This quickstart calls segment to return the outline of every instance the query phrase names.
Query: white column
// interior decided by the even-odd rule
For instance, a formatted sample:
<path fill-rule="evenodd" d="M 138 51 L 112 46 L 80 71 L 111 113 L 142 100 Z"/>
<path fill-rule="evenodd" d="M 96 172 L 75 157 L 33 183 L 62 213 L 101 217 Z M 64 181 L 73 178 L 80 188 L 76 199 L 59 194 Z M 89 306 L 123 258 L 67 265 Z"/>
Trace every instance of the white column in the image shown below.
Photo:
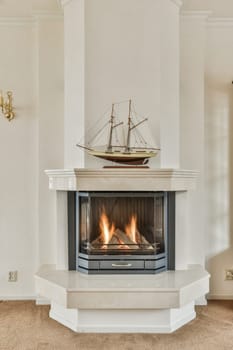
<path fill-rule="evenodd" d="M 204 239 L 205 235 L 204 224 L 204 213 L 205 209 L 204 198 L 204 157 L 205 153 L 204 142 L 204 108 L 205 86 L 204 82 L 205 76 L 205 50 L 206 20 L 209 12 L 182 12 L 181 21 L 181 121 L 180 125 L 181 135 L 180 139 L 181 143 L 181 168 L 194 169 L 200 172 L 199 174 L 197 188 L 195 192 L 190 192 L 190 201 L 188 217 L 190 234 L 189 237 L 189 263 L 194 264 L 204 264 Z"/>
<path fill-rule="evenodd" d="M 56 268 L 59 269 L 64 270 L 68 270 L 68 223 L 67 216 L 68 218 L 67 205 L 67 191 L 56 191 L 56 214 L 57 218 L 56 225 L 57 225 L 56 230 L 57 233 L 56 238 Z"/>
<path fill-rule="evenodd" d="M 85 0 L 63 0 L 62 2 L 64 9 L 64 30 L 65 72 L 65 103 L 64 140 L 64 163 L 66 168 L 84 167 L 84 151 L 75 146 L 84 135 L 85 128 L 84 130 L 85 88 Z"/>
<path fill-rule="evenodd" d="M 45 175 L 44 170 L 50 168 L 63 168 L 63 107 L 64 109 L 63 96 L 64 91 L 63 82 L 63 18 L 62 14 L 58 14 L 43 15 L 36 15 L 36 38 L 35 42 L 36 50 L 36 70 L 37 74 L 36 78 L 37 94 L 38 132 L 38 197 L 38 264 L 53 264 L 56 258 L 55 249 L 55 232 L 56 224 L 55 201 L 55 193 L 51 193 L 48 188 L 47 176 Z"/>
<path fill-rule="evenodd" d="M 160 41 L 160 108 L 160 136 L 161 158 L 161 168 L 179 168 L 180 154 L 179 156 L 180 149 L 179 140 L 180 136 L 179 109 L 179 54 L 180 47 L 179 44 L 179 11 L 181 3 L 178 1 L 164 0 L 160 0 L 160 6 L 161 12 L 160 16 L 161 20 L 160 25 L 161 34 Z"/>
<path fill-rule="evenodd" d="M 188 216 L 188 195 L 189 195 L 187 191 L 183 192 L 176 192 L 175 209 L 176 214 L 175 219 L 175 266 L 176 270 L 180 270 L 187 269 L 188 265 L 188 255 L 189 247 L 188 245 L 189 241 L 189 237 L 190 231 L 189 233 Z"/>

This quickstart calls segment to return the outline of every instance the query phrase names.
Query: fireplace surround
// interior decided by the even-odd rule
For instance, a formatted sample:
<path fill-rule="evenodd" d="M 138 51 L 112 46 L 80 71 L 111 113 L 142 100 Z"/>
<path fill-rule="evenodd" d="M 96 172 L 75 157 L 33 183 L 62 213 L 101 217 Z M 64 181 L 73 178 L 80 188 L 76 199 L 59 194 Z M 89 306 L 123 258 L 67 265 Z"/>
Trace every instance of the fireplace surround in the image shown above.
<path fill-rule="evenodd" d="M 189 245 L 192 240 L 189 224 L 189 194 L 195 187 L 197 172 L 179 169 L 62 169 L 45 171 L 49 177 L 49 188 L 56 191 L 56 216 L 57 220 L 56 239 L 56 266 L 43 265 L 36 274 L 36 288 L 39 301 L 42 296 L 51 302 L 50 317 L 77 332 L 117 332 L 168 333 L 173 331 L 195 318 L 194 303 L 205 304 L 205 295 L 209 289 L 209 275 L 199 263 L 189 259 L 188 251 L 193 248 Z M 76 192 L 136 192 L 166 192 L 170 197 L 175 203 L 174 220 L 175 224 L 173 268 L 158 274 L 85 274 L 76 270 L 76 261 L 70 252 L 75 245 L 75 237 L 68 234 L 72 227 L 75 232 L 75 205 L 71 206 L 73 210 L 69 210 L 71 204 L 76 201 Z M 172 254 L 168 254 L 167 266 Z M 67 221 L 67 212 L 71 213 Z"/>

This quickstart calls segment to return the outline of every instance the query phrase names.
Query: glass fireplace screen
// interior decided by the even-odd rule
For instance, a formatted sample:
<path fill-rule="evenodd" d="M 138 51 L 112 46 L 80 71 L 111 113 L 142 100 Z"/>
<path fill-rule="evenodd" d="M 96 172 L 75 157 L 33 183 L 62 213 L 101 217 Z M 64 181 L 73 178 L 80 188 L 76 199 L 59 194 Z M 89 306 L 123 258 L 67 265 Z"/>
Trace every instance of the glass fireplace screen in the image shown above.
<path fill-rule="evenodd" d="M 165 237 L 164 228 L 165 224 L 164 211 L 164 204 L 165 198 L 164 193 L 156 192 L 155 193 L 147 192 L 130 193 L 116 192 L 111 193 L 107 192 L 86 192 L 79 194 L 79 252 L 86 254 L 97 255 L 101 254 L 108 255 L 125 254 L 142 255 L 157 254 L 164 253 L 165 249 Z"/>

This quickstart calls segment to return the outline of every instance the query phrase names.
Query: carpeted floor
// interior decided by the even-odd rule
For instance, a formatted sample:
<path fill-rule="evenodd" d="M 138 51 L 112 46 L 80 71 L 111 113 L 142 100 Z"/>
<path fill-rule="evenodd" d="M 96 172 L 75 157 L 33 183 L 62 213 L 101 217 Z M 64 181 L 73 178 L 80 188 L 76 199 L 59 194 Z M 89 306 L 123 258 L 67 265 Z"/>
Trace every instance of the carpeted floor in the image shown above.
<path fill-rule="evenodd" d="M 48 317 L 49 306 L 36 306 L 34 302 L 30 301 L 26 302 L 5 302 L 0 302 L 0 350 L 61 350 L 65 349 L 70 350 L 150 350 L 155 349 L 168 350 L 216 350 L 233 349 L 233 301 L 210 301 L 207 307 L 197 307 L 197 317 L 196 319 L 172 334 L 157 334 L 153 335 L 141 334 L 77 334 L 59 324 Z"/>

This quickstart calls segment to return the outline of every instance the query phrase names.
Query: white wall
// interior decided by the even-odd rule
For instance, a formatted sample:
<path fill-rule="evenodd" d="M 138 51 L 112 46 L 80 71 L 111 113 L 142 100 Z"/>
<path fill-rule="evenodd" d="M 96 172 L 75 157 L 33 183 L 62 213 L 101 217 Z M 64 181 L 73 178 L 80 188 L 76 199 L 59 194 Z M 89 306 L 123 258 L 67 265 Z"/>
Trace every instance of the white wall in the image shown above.
<path fill-rule="evenodd" d="M 53 18 L 39 17 L 36 24 L 37 38 L 37 102 L 38 132 L 38 166 L 39 188 L 38 196 L 39 206 L 38 210 L 39 214 L 38 229 L 39 236 L 38 245 L 38 264 L 55 262 L 55 245 L 56 217 L 55 213 L 56 209 L 56 202 L 55 193 L 48 190 L 48 179 L 44 171 L 45 169 L 60 168 L 64 168 L 64 81 L 63 83 L 64 76 L 63 69 L 64 71 L 63 22 L 61 18 Z"/>
<path fill-rule="evenodd" d="M 201 172 L 201 181 L 203 181 L 204 199 L 200 191 L 200 209 L 204 213 L 198 217 L 194 211 L 191 221 L 196 218 L 194 237 L 200 237 L 200 228 L 204 239 L 206 267 L 211 274 L 210 287 L 210 298 L 233 298 L 232 281 L 225 281 L 225 269 L 233 267 L 232 220 L 232 156 L 233 146 L 231 134 L 232 126 L 232 103 L 233 93 L 232 89 L 233 71 L 233 17 L 233 1 L 184 0 L 183 10 L 192 12 L 185 12 L 185 16 L 182 20 L 182 31 L 181 36 L 183 43 L 181 47 L 182 57 L 182 80 L 184 84 L 181 91 L 182 111 L 181 115 L 183 122 L 182 143 L 190 146 L 182 147 L 183 151 L 182 164 L 194 164 Z M 204 10 L 212 11 L 212 15 L 206 18 L 203 29 L 203 21 L 207 13 L 199 12 Z M 198 248 L 198 240 L 193 245 L 193 253 Z M 201 166 L 204 154 L 204 168 Z M 204 232 L 201 219 L 204 218 Z M 203 58 L 205 58 L 205 62 L 203 70 Z M 203 80 L 205 89 L 203 95 Z"/>
<path fill-rule="evenodd" d="M 172 0 L 163 0 L 97 0 L 85 0 L 86 9 L 83 0 L 72 0 L 65 7 L 65 28 L 66 56 L 66 91 L 65 124 L 70 130 L 63 136 L 63 36 L 62 21 L 49 18 L 17 26 L 11 20 L 11 25 L 5 24 L 0 26 L 1 53 L 0 64 L 1 88 L 14 90 L 17 119 L 9 123 L 0 116 L 1 161 L 0 238 L 0 296 L 26 297 L 34 294 L 33 274 L 40 263 L 53 263 L 55 259 L 55 237 L 50 234 L 55 231 L 55 200 L 53 192 L 49 192 L 47 179 L 43 172 L 45 168 L 62 168 L 64 155 L 66 167 L 103 165 L 86 157 L 86 163 L 74 145 L 83 134 L 84 127 L 88 128 L 96 118 L 96 111 L 102 112 L 118 95 L 119 99 L 134 98 L 139 113 L 145 113 L 149 115 L 153 135 L 162 144 L 163 159 L 157 158 L 152 165 L 180 166 L 200 170 L 199 195 L 205 185 L 206 200 L 198 208 L 198 198 L 193 198 L 196 210 L 190 217 L 193 229 L 193 240 L 188 254 L 190 263 L 203 262 L 203 253 L 198 246 L 205 236 L 205 254 L 208 268 L 211 273 L 211 294 L 217 296 L 232 295 L 231 282 L 224 282 L 224 269 L 232 266 L 232 223 L 231 219 L 232 197 L 232 188 L 231 184 L 232 170 L 231 154 L 233 147 L 230 135 L 232 108 L 231 101 L 233 73 L 232 40 L 233 26 L 222 27 L 215 23 L 207 31 L 207 43 L 205 44 L 204 18 L 183 24 L 181 39 L 182 88 L 181 113 L 181 130 L 179 126 L 178 76 L 179 70 L 179 36 L 178 9 Z M 19 283 L 7 283 L 8 270 L 19 270 Z M 179 130 L 183 131 L 180 138 L 183 152 L 179 152 Z M 206 78 L 206 89 L 204 95 L 204 74 Z M 205 1 L 205 9 L 212 9 L 206 6 L 211 2 Z M 186 0 L 184 9 L 193 9 L 187 5 Z M 205 213 L 205 224 L 200 220 Z M 86 28 L 86 48 L 84 45 Z M 81 16 L 77 22 L 77 14 Z M 206 152 L 203 160 L 204 148 Z"/>
<path fill-rule="evenodd" d="M 0 153 L 1 165 L 0 190 L 0 298 L 29 298 L 34 296 L 34 274 L 39 265 L 43 262 L 53 262 L 54 256 L 53 251 L 54 239 L 51 235 L 51 229 L 55 224 L 51 215 L 55 209 L 53 195 L 48 189 L 48 181 L 43 172 L 46 167 L 63 167 L 63 53 L 62 20 L 36 20 L 31 17 L 10 19 L 6 18 L 0 18 L 0 34 L 1 46 L 0 69 L 0 89 L 7 90 L 13 90 L 16 116 L 10 123 L 0 115 Z M 8 282 L 8 271 L 18 270 L 18 283 Z"/>
<path fill-rule="evenodd" d="M 85 115 L 86 131 L 93 127 L 93 124 L 102 117 L 107 108 L 109 111 L 110 116 L 112 102 L 122 101 L 132 99 L 138 113 L 149 117 L 150 127 L 155 140 L 159 143 L 160 139 L 159 131 L 160 101 L 160 69 L 159 71 L 160 63 L 160 27 L 158 5 L 158 1 L 150 0 L 143 1 L 139 0 L 86 0 L 86 14 L 85 18 L 86 24 L 86 63 L 85 67 L 86 77 L 86 88 L 85 92 L 86 98 L 86 111 Z M 127 101 L 125 105 L 120 107 L 121 116 L 126 122 L 128 110 Z M 87 157 L 86 162 L 87 166 L 102 165 L 102 161 L 95 162 L 92 158 Z"/>
<path fill-rule="evenodd" d="M 14 94 L 14 103 L 16 107 L 16 119 L 10 123 L 0 115 L 0 153 L 1 165 L 0 188 L 0 291 L 0 296 L 29 296 L 34 294 L 34 287 L 33 274 L 35 270 L 37 219 L 37 191 L 38 187 L 37 164 L 37 121 L 35 113 L 36 89 L 35 40 L 35 29 L 30 25 L 23 25 L 16 26 L 0 26 L 1 55 L 0 64 L 1 88 L 5 90 L 12 89 Z M 8 283 L 8 270 L 19 270 L 19 279 L 17 283 Z"/>
<path fill-rule="evenodd" d="M 43 172 L 45 168 L 63 168 L 63 156 L 67 166 L 77 166 L 81 163 L 75 153 L 69 158 L 71 146 L 74 152 L 74 143 L 78 141 L 76 136 L 83 133 L 85 123 L 84 118 L 84 59 L 87 54 L 86 87 L 87 122 L 91 123 L 91 118 L 97 107 L 100 111 L 114 99 L 134 98 L 139 113 L 149 115 L 155 140 L 159 143 L 161 113 L 165 106 L 165 88 L 162 99 L 160 93 L 162 76 L 160 63 L 166 54 L 167 47 L 161 44 L 165 29 L 164 20 L 171 24 L 166 34 L 170 41 L 176 40 L 171 52 L 175 53 L 174 73 L 171 86 L 178 86 L 178 15 L 179 9 L 172 0 L 160 0 L 156 1 L 146 0 L 146 6 L 140 1 L 110 1 L 102 0 L 96 6 L 96 1 L 86 1 L 86 16 L 82 17 L 84 13 L 84 0 L 74 0 L 65 7 L 65 36 L 66 50 L 70 50 L 70 56 L 66 54 L 65 71 L 67 84 L 70 80 L 70 85 L 66 85 L 65 130 L 68 124 L 73 138 L 71 143 L 69 132 L 63 135 L 63 103 L 62 99 L 63 65 L 63 48 L 62 21 L 57 19 L 50 13 L 45 13 L 42 17 L 10 18 L 2 19 L 0 28 L 1 48 L 4 53 L 0 59 L 1 87 L 5 90 L 10 89 L 14 91 L 17 119 L 9 123 L 1 117 L 1 140 L 4 147 L 1 147 L 2 173 L 1 182 L 1 210 L 0 235 L 1 239 L 0 270 L 0 297 L 28 297 L 34 295 L 34 283 L 33 274 L 41 263 L 53 263 L 55 259 L 55 236 L 50 234 L 56 230 L 55 215 L 55 201 L 54 194 L 49 192 L 47 179 Z M 170 93 L 167 100 L 175 109 L 175 150 L 179 147 L 177 139 L 178 131 L 178 104 Z M 20 280 L 16 283 L 9 283 L 7 279 L 9 270 L 18 270 Z M 88 33 L 86 49 L 84 46 L 85 20 Z M 113 21 L 117 25 L 120 20 L 122 26 L 111 27 L 111 32 L 105 34 Z M 20 12 L 20 8 L 16 8 L 22 16 L 28 14 L 29 9 Z M 99 40 L 98 53 L 95 41 Z M 166 76 L 165 64 L 162 77 Z M 109 44 L 112 52 L 106 51 Z M 159 157 L 153 164 L 158 165 Z M 163 118 L 173 118 L 167 114 Z M 167 14 L 163 5 L 169 10 Z M 118 56 L 114 57 L 116 48 Z M 168 137 L 165 131 L 163 138 Z M 80 14 L 80 22 L 76 20 Z M 92 111 L 90 103 L 95 107 Z M 174 62 L 171 56 L 170 63 Z"/>
<path fill-rule="evenodd" d="M 232 219 L 233 201 L 233 188 L 232 184 L 233 172 L 233 164 L 232 160 L 233 148 L 232 134 L 233 124 L 233 87 L 232 83 L 233 77 L 233 20 L 231 26 L 209 26 L 207 32 L 206 69 L 206 100 L 205 123 L 205 147 L 206 151 L 205 155 L 206 163 L 205 169 L 206 175 L 207 215 L 206 220 L 206 252 L 207 266 L 211 274 L 211 291 L 212 297 L 231 296 L 233 299 L 233 291 L 232 282 L 225 281 L 225 269 L 229 268 L 233 268 L 233 223 Z"/>
<path fill-rule="evenodd" d="M 155 145 L 161 145 L 162 151 L 158 157 L 150 161 L 151 167 L 158 167 L 160 163 L 164 167 L 179 167 L 179 35 L 179 8 L 175 2 L 170 0 L 103 0 L 72 0 L 64 3 L 65 37 L 65 167 L 102 167 L 105 162 L 85 155 L 85 162 L 83 158 L 83 151 L 75 148 L 75 144 L 82 139 L 85 132 L 87 139 L 89 128 L 95 128 L 95 124 L 111 106 L 112 102 L 124 101 L 132 98 L 139 114 L 149 118 L 149 130 L 142 129 L 145 137 L 154 140 Z M 125 105 L 120 111 L 127 116 L 127 109 Z M 85 101 L 85 107 L 81 104 Z"/>

